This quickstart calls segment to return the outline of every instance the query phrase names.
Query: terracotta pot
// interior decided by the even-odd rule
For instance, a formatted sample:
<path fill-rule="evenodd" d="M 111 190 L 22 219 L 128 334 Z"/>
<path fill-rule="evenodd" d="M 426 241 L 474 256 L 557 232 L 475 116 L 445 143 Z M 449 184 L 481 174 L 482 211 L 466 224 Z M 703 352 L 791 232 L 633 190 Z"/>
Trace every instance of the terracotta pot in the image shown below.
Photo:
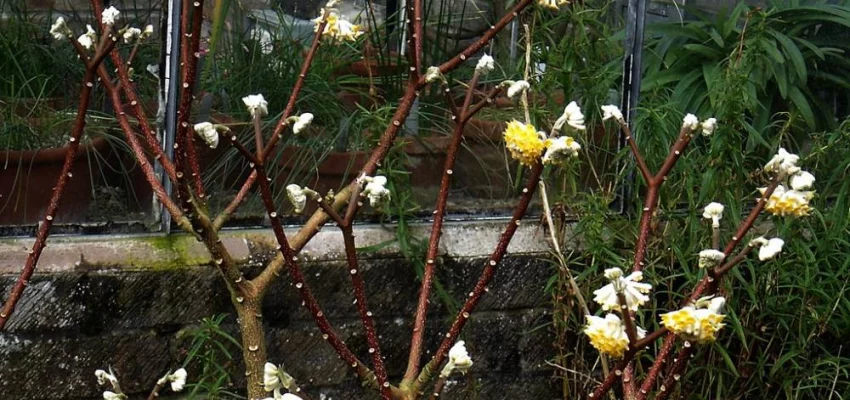
<path fill-rule="evenodd" d="M 53 188 L 63 165 L 68 146 L 39 150 L 13 151 L 0 151 L 0 177 L 0 225 L 15 225 L 36 223 L 42 218 L 53 192 Z M 78 149 L 71 171 L 74 177 L 68 181 L 60 205 L 60 210 L 56 217 L 56 222 L 79 222 L 85 220 L 92 194 L 92 183 L 89 173 L 89 158 L 96 152 L 102 154 L 109 150 L 109 144 L 103 137 L 97 137 Z"/>

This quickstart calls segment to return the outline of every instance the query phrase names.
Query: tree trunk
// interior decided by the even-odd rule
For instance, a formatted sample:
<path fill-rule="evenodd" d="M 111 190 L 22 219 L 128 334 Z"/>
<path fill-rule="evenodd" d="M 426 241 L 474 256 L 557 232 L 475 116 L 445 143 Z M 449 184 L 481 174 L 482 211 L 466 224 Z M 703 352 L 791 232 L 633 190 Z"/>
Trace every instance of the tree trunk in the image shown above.
<path fill-rule="evenodd" d="M 238 316 L 238 323 L 240 327 L 243 357 L 245 366 L 245 373 L 247 384 L 247 396 L 249 400 L 256 400 L 269 397 L 263 386 L 263 371 L 267 356 L 265 339 L 261 311 L 261 295 L 242 298 L 236 297 L 234 303 Z"/>

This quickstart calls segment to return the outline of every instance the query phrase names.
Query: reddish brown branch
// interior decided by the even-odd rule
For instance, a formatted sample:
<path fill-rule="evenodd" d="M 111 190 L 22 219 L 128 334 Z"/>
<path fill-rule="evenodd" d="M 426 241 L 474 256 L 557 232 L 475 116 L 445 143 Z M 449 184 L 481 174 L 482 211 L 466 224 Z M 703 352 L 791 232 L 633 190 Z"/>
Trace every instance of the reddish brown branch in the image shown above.
<path fill-rule="evenodd" d="M 39 225 L 34 244 L 27 258 L 26 263 L 2 308 L 0 312 L 0 331 L 4 330 L 6 324 L 13 312 L 32 276 L 44 248 L 68 181 L 73 177 L 71 171 L 86 123 L 86 115 L 89 107 L 95 73 L 95 69 L 100 65 L 88 65 L 82 82 L 77 113 L 67 148 L 63 165 L 52 194 L 44 217 Z"/>
<path fill-rule="evenodd" d="M 455 116 L 457 120 L 442 172 L 441 183 L 434 214 L 426 257 L 425 269 L 423 274 L 412 333 L 411 344 L 407 368 L 403 380 L 403 385 L 412 383 L 419 371 L 423 340 L 427 315 L 428 302 L 436 268 L 436 264 L 449 191 L 454 165 L 468 120 L 479 110 L 469 110 L 473 91 L 478 81 L 479 75 L 476 70 L 469 84 L 463 106 Z M 482 103 L 492 99 L 499 92 L 497 88 Z"/>
<path fill-rule="evenodd" d="M 639 226 L 639 233 L 635 248 L 635 255 L 633 267 L 633 271 L 638 271 L 642 270 L 647 249 L 651 221 L 656 209 L 658 201 L 658 194 L 660 187 L 666 179 L 669 173 L 684 150 L 690 142 L 692 135 L 691 129 L 682 126 L 679 136 L 658 172 L 647 181 L 648 185 Z"/>
<path fill-rule="evenodd" d="M 282 115 L 276 126 L 274 131 L 262 151 L 257 153 L 262 155 L 262 161 L 266 161 L 273 152 L 276 145 L 283 136 L 283 131 L 289 123 L 288 119 L 292 114 L 308 73 L 320 44 L 322 34 L 327 24 L 327 12 L 325 18 L 318 26 L 309 50 L 302 65 L 299 75 L 293 88 L 286 106 Z M 243 202 L 253 186 L 258 175 L 255 170 L 245 181 L 235 197 L 215 219 L 213 223 L 213 229 L 220 230 L 230 217 Z"/>
<path fill-rule="evenodd" d="M 345 247 L 346 257 L 354 291 L 356 304 L 366 335 L 367 342 L 369 347 L 368 351 L 371 356 L 382 398 L 385 400 L 390 400 L 392 396 L 386 370 L 382 356 L 377 332 L 371 312 L 369 311 L 365 292 L 365 285 L 359 265 L 356 252 L 354 236 L 350 223 L 341 227 Z"/>
<path fill-rule="evenodd" d="M 128 73 L 127 66 L 117 49 L 113 49 L 109 53 L 118 76 L 120 89 L 129 102 L 132 115 L 136 118 L 138 124 L 146 140 L 148 149 L 153 153 L 154 157 L 162 166 L 165 173 L 172 182 L 177 182 L 176 171 L 174 166 L 164 153 L 162 147 L 153 130 L 150 126 L 141 103 L 140 99 L 133 89 L 133 85 Z M 102 13 L 103 9 L 101 0 L 90 0 L 97 20 L 102 22 Z M 110 99 L 113 103 L 113 107 L 116 114 L 124 114 L 120 93 L 118 93 L 116 101 L 114 96 Z M 111 79 L 104 68 L 104 71 L 97 71 L 104 85 L 111 83 Z M 118 89 L 115 85 L 113 90 Z"/>
<path fill-rule="evenodd" d="M 445 336 L 435 354 L 429 362 L 422 370 L 415 382 L 410 383 L 417 393 L 430 379 L 432 374 L 443 362 L 449 350 L 458 338 L 460 333 L 484 294 L 488 290 L 488 286 L 494 275 L 498 264 L 507 252 L 507 248 L 527 210 L 543 170 L 543 165 L 539 162 L 531 169 L 528 181 L 513 212 L 512 218 L 508 223 L 475 286 L 465 303 L 457 315 L 449 331 Z"/>
<path fill-rule="evenodd" d="M 360 174 L 372 176 L 385 156 L 410 112 L 414 101 L 418 95 L 418 91 L 425 85 L 424 77 L 420 77 L 418 81 L 409 84 L 390 123 L 380 139 L 377 148 L 373 150 L 372 154 Z M 480 50 L 502 29 L 526 7 L 531 4 L 532 0 L 522 0 L 504 16 L 480 38 L 458 55 L 440 66 L 440 71 L 445 74 L 459 66 L 463 61 Z M 293 249 L 297 252 L 318 232 L 320 227 L 327 221 L 328 217 L 324 212 L 317 212 L 312 215 L 292 241 Z M 276 257 L 262 273 L 254 280 L 260 287 L 264 287 L 271 281 L 273 276 L 281 271 L 285 265 L 285 260 L 281 257 Z M 354 186 L 353 182 L 335 197 L 334 207 L 341 207 L 348 199 Z M 274 134 L 266 148 L 268 149 L 270 144 L 279 136 Z M 240 202 L 243 200 L 238 198 L 234 202 Z M 253 175 L 251 179 L 257 179 Z M 266 157 L 270 154 L 266 152 Z"/>
<path fill-rule="evenodd" d="M 378 379 L 373 372 L 360 361 L 356 357 L 339 337 L 325 316 L 308 285 L 299 266 L 298 259 L 289 244 L 274 203 L 273 195 L 262 164 L 255 164 L 255 170 L 258 176 L 261 196 L 271 222 L 273 232 L 278 243 L 278 250 L 287 263 L 289 273 L 304 302 L 304 304 L 309 310 L 323 336 L 342 359 L 353 368 L 363 382 L 371 385 L 383 393 L 389 388 L 378 383 Z M 390 392 L 398 389 L 389 387 Z M 386 376 L 382 382 L 386 384 Z M 265 288 L 258 288 L 261 292 Z"/>
<path fill-rule="evenodd" d="M 628 125 L 623 121 L 617 120 L 625 137 L 635 160 L 639 171 L 647 184 L 651 183 L 653 176 L 648 167 L 645 160 L 642 155 L 632 134 L 631 130 Z"/>
<path fill-rule="evenodd" d="M 737 246 L 752 227 L 765 206 L 767 201 L 780 183 L 780 178 L 776 177 L 757 200 L 756 206 L 752 209 L 747 218 L 743 221 L 723 252 L 728 256 Z M 691 303 L 699 298 L 707 291 L 713 291 L 718 287 L 723 276 L 736 265 L 746 257 L 751 248 L 747 246 L 733 259 L 715 269 L 714 273 L 706 275 L 697 285 L 691 294 L 683 304 Z M 643 382 L 638 396 L 639 400 L 645 399 L 647 394 L 653 387 L 674 346 L 676 336 L 670 332 L 665 338 L 661 349 L 657 354 L 654 362 Z"/>
<path fill-rule="evenodd" d="M 673 392 L 677 383 L 681 380 L 681 376 L 691 358 L 694 348 L 693 346 L 683 346 L 682 348 L 674 359 L 672 367 L 670 369 L 669 373 L 665 378 L 655 397 L 655 400 L 664 400 Z"/>

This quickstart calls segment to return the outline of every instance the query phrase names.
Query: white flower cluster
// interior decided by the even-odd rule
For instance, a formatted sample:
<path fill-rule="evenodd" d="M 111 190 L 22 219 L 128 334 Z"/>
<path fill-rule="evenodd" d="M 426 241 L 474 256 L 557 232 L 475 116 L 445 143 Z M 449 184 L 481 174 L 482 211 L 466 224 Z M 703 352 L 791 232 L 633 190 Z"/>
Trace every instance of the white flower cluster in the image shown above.
<path fill-rule="evenodd" d="M 703 214 L 703 218 L 712 220 L 712 228 L 719 228 L 721 219 L 725 208 L 723 204 L 715 202 L 710 202 L 704 209 Z"/>
<path fill-rule="evenodd" d="M 755 248 L 759 248 L 758 256 L 761 261 L 764 261 L 772 259 L 781 252 L 784 245 L 784 240 L 780 238 L 774 238 L 768 239 L 763 237 L 759 237 L 750 241 L 749 246 Z"/>
<path fill-rule="evenodd" d="M 267 362 L 264 366 L 264 381 L 263 379 L 264 390 L 268 392 L 273 392 L 273 397 L 264 399 L 262 400 L 300 400 L 301 398 L 295 395 L 288 393 L 281 395 L 281 390 L 284 389 L 291 390 L 294 383 L 294 379 L 287 372 L 271 363 Z"/>
<path fill-rule="evenodd" d="M 51 25 L 50 34 L 57 40 L 63 40 L 72 37 L 73 33 L 68 26 L 64 18 L 60 16 L 56 20 L 52 26 Z"/>
<path fill-rule="evenodd" d="M 603 310 L 621 310 L 621 305 L 618 297 L 619 293 L 624 295 L 628 309 L 632 311 L 637 311 L 638 307 L 646 303 L 650 299 L 646 294 L 652 290 L 652 285 L 640 282 L 643 277 L 640 271 L 634 272 L 625 277 L 623 272 L 620 268 L 616 268 L 605 269 L 605 277 L 611 282 L 594 292 L 594 300 L 602 306 Z"/>
<path fill-rule="evenodd" d="M 476 72 L 482 74 L 486 74 L 493 71 L 495 68 L 495 60 L 490 55 L 484 54 L 478 61 L 475 68 Z"/>
<path fill-rule="evenodd" d="M 724 297 L 708 297 L 697 300 L 694 304 L 686 306 L 681 309 L 661 315 L 661 324 L 667 328 L 672 332 L 687 340 L 703 344 L 716 340 L 717 332 L 726 325 L 722 322 L 724 318 L 723 309 L 725 302 Z"/>
<path fill-rule="evenodd" d="M 808 215 L 811 210 L 810 201 L 814 196 L 813 186 L 816 179 L 811 173 L 804 171 L 798 166 L 799 156 L 788 152 L 784 148 L 780 148 L 777 153 L 764 167 L 764 172 L 773 173 L 787 185 L 778 185 L 766 202 L 765 210 L 777 216 L 792 216 L 799 217 Z M 758 189 L 763 196 L 767 191 L 767 187 Z"/>
<path fill-rule="evenodd" d="M 556 130 L 561 130 L 565 124 L 577 130 L 586 130 L 584 116 L 581 109 L 575 101 L 571 101 L 565 108 L 564 111 L 554 124 L 553 129 Z"/>
<path fill-rule="evenodd" d="M 703 136 L 711 136 L 715 131 L 717 127 L 717 120 L 714 118 L 709 118 L 700 123 L 699 119 L 695 115 L 691 114 L 687 114 L 683 119 L 682 129 L 687 129 L 691 132 L 694 132 L 698 130 L 701 130 Z"/>
<path fill-rule="evenodd" d="M 725 259 L 726 255 L 721 251 L 714 249 L 708 249 L 700 251 L 698 264 L 700 268 L 704 269 L 716 267 L 719 263 Z"/>
<path fill-rule="evenodd" d="M 363 176 L 361 181 L 366 183 L 360 195 L 367 197 L 372 207 L 378 208 L 387 203 L 391 198 L 391 193 L 385 186 L 387 183 L 387 178 L 384 176 L 378 175 L 373 177 Z"/>
<path fill-rule="evenodd" d="M 243 102 L 247 108 L 252 117 L 260 117 L 264 116 L 268 114 L 268 102 L 264 98 L 262 94 L 255 95 L 249 95 L 242 98 Z"/>
<path fill-rule="evenodd" d="M 184 368 L 180 368 L 172 373 L 168 373 L 159 380 L 156 384 L 164 386 L 167 382 L 170 386 L 172 391 L 177 392 L 182 391 L 186 384 L 187 372 Z"/>
<path fill-rule="evenodd" d="M 323 36 L 345 41 L 354 41 L 364 33 L 362 27 L 341 18 L 338 12 L 334 8 L 337 1 L 330 1 L 320 12 L 320 16 L 314 19 L 314 31 L 318 31 L 322 21 L 326 20 L 327 22 L 322 32 Z"/>
<path fill-rule="evenodd" d="M 455 371 L 465 374 L 472 366 L 473 362 L 465 347 L 464 341 L 458 341 L 450 350 L 448 355 L 449 359 L 447 363 L 442 370 L 439 377 L 447 378 Z"/>

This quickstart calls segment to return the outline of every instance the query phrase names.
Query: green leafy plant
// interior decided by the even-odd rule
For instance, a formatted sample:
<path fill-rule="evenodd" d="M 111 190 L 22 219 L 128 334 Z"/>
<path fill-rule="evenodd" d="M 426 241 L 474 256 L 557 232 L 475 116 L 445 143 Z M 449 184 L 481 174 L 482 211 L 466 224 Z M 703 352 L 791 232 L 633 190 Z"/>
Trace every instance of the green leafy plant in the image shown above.
<path fill-rule="evenodd" d="M 745 114 L 737 121 L 750 135 L 757 136 L 768 127 L 777 113 L 788 112 L 801 129 L 834 129 L 836 119 L 821 92 L 835 93 L 835 89 L 846 90 L 850 88 L 849 60 L 847 54 L 850 49 L 847 32 L 850 27 L 850 8 L 846 1 L 835 4 L 813 1 L 771 1 L 766 8 L 753 8 L 742 2 L 732 9 L 710 17 L 696 10 L 691 11 L 699 19 L 680 23 L 655 23 L 647 26 L 647 33 L 651 36 L 645 52 L 645 75 L 642 90 L 647 93 L 670 90 L 672 103 L 677 105 L 680 111 L 699 113 L 743 108 Z"/>

